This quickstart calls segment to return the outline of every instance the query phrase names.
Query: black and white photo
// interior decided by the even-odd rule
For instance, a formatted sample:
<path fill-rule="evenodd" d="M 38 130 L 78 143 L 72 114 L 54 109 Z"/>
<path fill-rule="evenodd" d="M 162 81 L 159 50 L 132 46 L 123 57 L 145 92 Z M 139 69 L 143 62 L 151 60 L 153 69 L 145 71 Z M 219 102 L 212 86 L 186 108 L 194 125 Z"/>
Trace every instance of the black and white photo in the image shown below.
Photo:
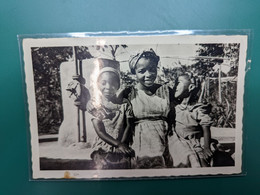
<path fill-rule="evenodd" d="M 247 35 L 144 35 L 132 36 L 112 35 L 110 36 L 93 36 L 77 38 L 68 37 L 58 38 L 24 38 L 22 44 L 25 74 L 26 92 L 28 103 L 32 168 L 32 178 L 81 179 L 157 177 L 211 175 L 229 175 L 242 173 L 242 165 L 243 101 L 247 46 Z"/>

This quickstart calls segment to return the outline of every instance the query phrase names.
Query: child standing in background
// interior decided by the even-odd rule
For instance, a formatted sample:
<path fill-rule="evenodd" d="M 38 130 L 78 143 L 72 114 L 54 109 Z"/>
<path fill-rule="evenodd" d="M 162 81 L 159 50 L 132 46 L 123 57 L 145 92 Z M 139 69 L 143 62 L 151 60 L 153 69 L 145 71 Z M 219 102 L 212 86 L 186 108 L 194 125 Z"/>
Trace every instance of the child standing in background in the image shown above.
<path fill-rule="evenodd" d="M 178 81 L 176 87 L 175 98 L 179 100 L 180 104 L 175 107 L 176 113 L 176 124 L 174 133 L 172 137 L 170 138 L 169 143 L 170 152 L 173 159 L 174 167 L 206 167 L 210 166 L 209 161 L 212 156 L 212 152 L 210 148 L 210 142 L 211 138 L 210 127 L 212 122 L 209 116 L 209 106 L 202 103 L 198 103 L 196 98 L 199 91 L 199 86 L 195 79 L 191 76 L 187 74 L 182 74 L 184 75 L 179 76 Z M 204 137 L 204 147 L 200 142 L 200 137 Z"/>

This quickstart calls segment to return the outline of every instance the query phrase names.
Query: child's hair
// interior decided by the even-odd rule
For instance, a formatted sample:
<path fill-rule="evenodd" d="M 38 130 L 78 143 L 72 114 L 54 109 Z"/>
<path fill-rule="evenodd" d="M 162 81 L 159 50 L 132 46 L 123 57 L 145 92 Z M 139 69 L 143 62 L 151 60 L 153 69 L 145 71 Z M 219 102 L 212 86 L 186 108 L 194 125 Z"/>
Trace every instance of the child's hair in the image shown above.
<path fill-rule="evenodd" d="M 191 91 L 190 102 L 195 103 L 193 102 L 197 102 L 200 96 L 200 93 L 199 93 L 201 90 L 201 83 L 199 79 L 200 78 L 198 78 L 192 75 L 194 74 L 187 72 L 186 72 L 182 74 L 178 77 L 183 77 L 190 81 L 191 82 L 189 83 L 194 85 L 194 89 Z"/>
<path fill-rule="evenodd" d="M 145 50 L 137 54 L 130 57 L 129 63 L 129 67 L 131 71 L 132 74 L 135 74 L 136 64 L 137 66 L 138 61 L 142 58 L 150 59 L 153 63 L 154 62 L 157 66 L 160 59 L 160 57 L 156 55 L 156 54 L 152 48 L 148 50 Z"/>

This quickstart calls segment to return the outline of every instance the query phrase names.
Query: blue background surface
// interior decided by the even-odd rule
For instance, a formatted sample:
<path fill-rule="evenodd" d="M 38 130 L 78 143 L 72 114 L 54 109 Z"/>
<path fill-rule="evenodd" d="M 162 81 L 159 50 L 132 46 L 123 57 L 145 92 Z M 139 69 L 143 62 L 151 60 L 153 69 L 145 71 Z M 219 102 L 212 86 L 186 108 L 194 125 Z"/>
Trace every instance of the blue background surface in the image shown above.
<path fill-rule="evenodd" d="M 41 1 L 25 0 L 21 1 L 11 0 L 1 1 L 0 8 L 0 57 L 1 61 L 0 82 L 0 130 L 1 134 L 0 149 L 0 172 L 1 176 L 0 189 L 0 194 L 122 194 L 192 194 L 260 194 L 260 161 L 259 152 L 260 144 L 259 117 L 260 105 L 259 101 L 260 84 L 260 59 L 259 55 L 260 51 L 260 1 L 254 0 L 249 1 L 221 0 L 200 0 L 196 1 L 188 0 L 163 1 L 152 0 L 148 1 L 138 0 L 127 1 L 113 0 L 106 1 L 96 0 L 49 0 Z M 179 30 L 199 29 L 203 30 L 212 29 L 251 29 L 255 32 L 252 38 L 251 53 L 252 62 L 250 71 L 248 71 L 246 77 L 244 103 L 244 137 L 245 149 L 244 154 L 245 176 L 212 178 L 198 178 L 126 181 L 36 181 L 29 181 L 29 154 L 27 121 L 25 109 L 24 86 L 18 48 L 17 34 L 52 33 L 111 31 L 130 31 Z"/>

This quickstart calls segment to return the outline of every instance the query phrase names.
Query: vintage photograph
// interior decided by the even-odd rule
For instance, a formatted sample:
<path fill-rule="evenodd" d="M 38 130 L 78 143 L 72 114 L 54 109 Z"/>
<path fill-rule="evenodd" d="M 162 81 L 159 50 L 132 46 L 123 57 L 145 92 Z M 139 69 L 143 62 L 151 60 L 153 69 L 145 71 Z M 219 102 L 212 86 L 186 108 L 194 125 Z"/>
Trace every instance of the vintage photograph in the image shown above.
<path fill-rule="evenodd" d="M 30 134 L 32 174 L 32 179 L 84 179 L 158 177 L 217 175 L 242 174 L 242 166 L 243 102 L 247 47 L 247 35 L 167 35 L 113 36 L 103 36 L 51 38 L 23 38 L 22 43 L 25 77 L 26 92 L 28 104 Z"/>

